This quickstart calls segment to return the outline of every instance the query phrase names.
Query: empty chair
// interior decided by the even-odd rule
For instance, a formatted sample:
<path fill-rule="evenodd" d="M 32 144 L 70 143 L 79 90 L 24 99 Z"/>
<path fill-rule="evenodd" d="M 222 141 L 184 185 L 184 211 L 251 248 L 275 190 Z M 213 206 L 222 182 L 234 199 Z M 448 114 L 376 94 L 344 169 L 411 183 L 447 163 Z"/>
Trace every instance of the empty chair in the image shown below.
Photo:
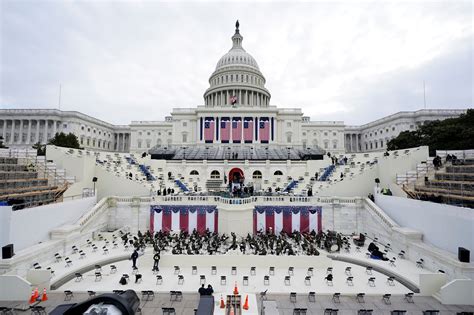
<path fill-rule="evenodd" d="M 387 278 L 387 284 L 390 286 L 395 286 L 394 279 L 395 281 L 395 277 L 391 276 Z"/>
<path fill-rule="evenodd" d="M 312 291 L 308 293 L 308 302 L 316 302 L 315 293 L 316 292 Z"/>
<path fill-rule="evenodd" d="M 174 308 L 166 307 L 162 307 L 162 314 L 165 315 L 176 315 L 176 312 Z"/>
<path fill-rule="evenodd" d="M 371 309 L 362 309 L 358 310 L 358 315 L 372 315 L 373 310 Z"/>
<path fill-rule="evenodd" d="M 423 315 L 435 315 L 439 314 L 440 311 L 438 310 L 424 310 L 423 313 Z"/>
<path fill-rule="evenodd" d="M 95 281 L 98 282 L 96 281 L 100 281 L 102 280 L 102 276 L 101 272 L 95 272 Z"/>
<path fill-rule="evenodd" d="M 117 269 L 115 265 L 110 265 L 110 273 L 113 274 L 117 272 Z"/>
<path fill-rule="evenodd" d="M 182 292 L 180 291 L 170 291 L 170 301 L 181 301 L 182 299 Z"/>
<path fill-rule="evenodd" d="M 226 285 L 226 276 L 224 275 L 220 277 L 220 284 L 222 285 Z"/>
<path fill-rule="evenodd" d="M 345 273 L 347 276 L 351 276 L 352 275 L 351 272 L 351 267 L 346 267 L 345 269 Z"/>
<path fill-rule="evenodd" d="M 206 283 L 206 279 L 205 275 L 200 275 L 200 284 L 205 284 Z"/>
<path fill-rule="evenodd" d="M 368 280 L 368 282 L 369 286 L 374 287 L 375 287 L 375 279 L 377 278 L 373 277 L 370 277 Z"/>
<path fill-rule="evenodd" d="M 41 269 L 41 265 L 40 267 L 39 263 L 34 263 L 33 266 L 34 269 Z"/>
<path fill-rule="evenodd" d="M 114 241 L 113 242 L 113 249 L 118 248 L 118 244 Z"/>
<path fill-rule="evenodd" d="M 356 246 L 356 252 L 360 252 L 360 247 L 358 246 Z"/>
<path fill-rule="evenodd" d="M 251 267 L 250 271 L 250 275 L 256 275 L 256 267 Z"/>
<path fill-rule="evenodd" d="M 305 280 L 305 285 L 310 286 L 311 284 L 311 276 L 306 276 L 304 282 Z"/>
<path fill-rule="evenodd" d="M 180 273 L 180 267 L 178 266 L 174 266 L 174 274 L 176 275 Z"/>
<path fill-rule="evenodd" d="M 333 268 L 332 267 L 328 267 L 327 270 L 327 274 L 332 274 L 333 270 Z"/>
<path fill-rule="evenodd" d="M 337 315 L 338 313 L 338 309 L 336 309 L 326 308 L 324 311 L 324 315 Z"/>
<path fill-rule="evenodd" d="M 51 267 L 47 267 L 46 270 L 49 270 L 51 272 L 51 276 L 54 277 L 55 274 Z"/>
<path fill-rule="evenodd" d="M 65 297 L 64 301 L 65 300 L 66 301 L 71 300 L 74 296 L 72 291 L 70 290 L 66 290 L 64 291 Z"/>
<path fill-rule="evenodd" d="M 236 266 L 232 266 L 231 270 L 231 274 L 234 275 L 238 274 L 237 273 L 237 267 Z"/>
<path fill-rule="evenodd" d="M 156 278 L 157 282 L 156 283 L 157 285 L 161 285 L 163 281 L 163 279 L 161 275 L 157 275 Z"/>
<path fill-rule="evenodd" d="M 313 274 L 314 268 L 312 267 L 308 267 L 307 274 L 309 276 L 313 276 Z"/>
<path fill-rule="evenodd" d="M 94 244 L 92 244 L 92 252 L 96 252 L 98 249 L 98 247 Z"/>
<path fill-rule="evenodd" d="M 95 270 L 98 271 L 102 271 L 101 266 L 102 265 L 95 265 Z"/>
<path fill-rule="evenodd" d="M 247 276 L 243 276 L 243 286 L 248 286 L 249 282 L 249 277 Z"/>
<path fill-rule="evenodd" d="M 109 252 L 108 248 L 104 246 L 103 249 L 103 254 L 105 255 L 109 253 Z"/>
<path fill-rule="evenodd" d="M 365 293 L 358 293 L 356 296 L 356 300 L 360 303 L 365 303 L 364 296 L 365 298 Z"/>
<path fill-rule="evenodd" d="M 373 268 L 371 266 L 367 266 L 369 267 L 366 267 L 366 272 L 368 275 L 372 275 Z"/>
<path fill-rule="evenodd" d="M 95 297 L 96 296 L 96 292 L 94 291 L 89 290 L 88 291 L 87 290 L 89 297 Z"/>
<path fill-rule="evenodd" d="M 289 276 L 293 276 L 294 274 L 294 267 L 289 267 L 288 270 L 288 274 Z"/>
<path fill-rule="evenodd" d="M 275 267 L 269 267 L 269 275 L 275 275 Z"/>
<path fill-rule="evenodd" d="M 269 285 L 269 284 L 270 280 L 269 282 L 270 277 L 267 275 L 265 275 L 264 278 L 264 285 Z"/>
<path fill-rule="evenodd" d="M 83 278 L 83 277 L 81 273 L 77 272 L 75 274 L 75 282 L 79 282 L 84 279 Z"/>
<path fill-rule="evenodd" d="M 180 285 L 184 284 L 184 276 L 182 275 L 178 275 L 178 285 Z"/>
<path fill-rule="evenodd" d="M 62 256 L 58 253 L 55 253 L 54 257 L 55 255 L 55 262 L 60 262 L 62 260 Z"/>
<path fill-rule="evenodd" d="M 197 274 L 197 266 L 192 266 L 192 274 L 195 275 Z"/>
<path fill-rule="evenodd" d="M 390 297 L 391 299 L 391 294 L 384 294 L 382 298 L 383 302 L 388 305 L 391 304 Z"/>
<path fill-rule="evenodd" d="M 410 292 L 410 293 L 405 294 L 405 298 L 404 298 L 407 302 L 408 303 L 414 303 L 414 302 L 413 298 L 414 294 Z"/>
<path fill-rule="evenodd" d="M 142 300 L 146 301 L 150 301 L 154 299 L 154 291 L 150 290 L 144 290 L 140 292 L 142 293 Z"/>
<path fill-rule="evenodd" d="M 284 281 L 284 283 L 286 286 L 290 286 L 290 276 L 285 276 Z"/>
<path fill-rule="evenodd" d="M 394 256 L 393 258 L 389 260 L 389 265 L 395 267 L 396 267 L 395 263 L 396 259 Z"/>
<path fill-rule="evenodd" d="M 72 264 L 72 260 L 71 260 L 67 257 L 65 258 L 66 266 L 64 267 L 70 267 Z"/>
<path fill-rule="evenodd" d="M 392 312 L 391 310 L 391 315 L 405 315 L 407 311 L 405 310 L 393 310 Z"/>
<path fill-rule="evenodd" d="M 404 250 L 401 250 L 398 254 L 398 256 L 400 259 L 404 259 L 406 254 Z"/>
<path fill-rule="evenodd" d="M 77 246 L 73 245 L 72 248 L 72 254 L 74 254 L 78 252 L 78 250 Z"/>
<path fill-rule="evenodd" d="M 347 276 L 346 283 L 349 285 L 347 286 L 351 286 L 355 285 L 353 283 L 353 276 L 349 276 L 348 278 Z"/>
<path fill-rule="evenodd" d="M 336 303 L 340 303 L 340 295 L 342 294 L 338 293 L 334 293 L 332 299 L 333 302 Z"/>
<path fill-rule="evenodd" d="M 217 274 L 217 270 L 216 266 L 212 266 L 211 269 L 211 275 L 216 275 Z"/>
<path fill-rule="evenodd" d="M 82 251 L 79 251 L 80 256 L 79 259 L 83 259 L 86 258 L 86 253 L 81 250 Z"/>
<path fill-rule="evenodd" d="M 291 292 L 290 295 L 290 302 L 295 303 L 296 303 L 296 292 Z"/>
<path fill-rule="evenodd" d="M 44 306 L 36 305 L 32 306 L 30 306 L 31 312 L 31 314 L 43 314 L 47 315 L 46 310 Z M 7 314 L 3 312 L 2 310 L 2 314 Z M 13 314 L 11 311 L 10 314 Z"/>

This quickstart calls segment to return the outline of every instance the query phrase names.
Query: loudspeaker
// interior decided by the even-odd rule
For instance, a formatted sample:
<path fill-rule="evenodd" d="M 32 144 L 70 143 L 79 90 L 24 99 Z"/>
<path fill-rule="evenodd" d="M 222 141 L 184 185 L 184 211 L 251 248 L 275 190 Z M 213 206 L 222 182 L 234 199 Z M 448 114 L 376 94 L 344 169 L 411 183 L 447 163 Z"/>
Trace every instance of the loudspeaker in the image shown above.
<path fill-rule="evenodd" d="M 97 177 L 93 177 L 92 182 L 97 182 L 98 178 L 97 180 Z"/>
<path fill-rule="evenodd" d="M 13 257 L 14 255 L 14 248 L 13 244 L 9 244 L 2 247 L 2 259 L 9 259 Z"/>
<path fill-rule="evenodd" d="M 458 247 L 458 259 L 460 262 L 469 263 L 470 261 L 470 252 L 469 250 L 462 247 Z"/>

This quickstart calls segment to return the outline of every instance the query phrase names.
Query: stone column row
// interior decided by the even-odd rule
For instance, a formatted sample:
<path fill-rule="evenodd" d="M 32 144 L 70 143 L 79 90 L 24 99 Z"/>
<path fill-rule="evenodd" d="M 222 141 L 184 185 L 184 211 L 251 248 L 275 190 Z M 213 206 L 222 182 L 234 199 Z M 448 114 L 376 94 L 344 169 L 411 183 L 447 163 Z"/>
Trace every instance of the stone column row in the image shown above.
<path fill-rule="evenodd" d="M 269 97 L 259 92 L 252 91 L 246 90 L 237 89 L 235 90 L 228 90 L 220 91 L 207 95 L 205 102 L 207 106 L 214 106 L 231 105 L 231 101 L 230 98 L 235 95 L 237 98 L 237 104 L 241 105 L 252 106 L 269 106 Z"/>
<path fill-rule="evenodd" d="M 39 137 L 40 131 L 39 127 L 42 120 L 44 123 L 44 130 L 43 132 L 44 136 L 41 142 L 46 144 L 48 140 L 48 129 L 50 125 L 50 122 L 52 122 L 52 132 L 51 137 L 54 137 L 57 131 L 57 125 L 60 121 L 56 120 L 44 119 L 4 119 L 3 121 L 2 136 L 5 143 L 10 144 L 31 144 L 32 142 L 31 134 L 32 130 L 33 122 L 36 122 L 36 129 L 35 138 L 33 142 L 35 143 L 39 141 Z M 7 123 L 9 121 L 11 122 L 10 133 L 10 138 L 6 142 L 7 130 Z M 26 128 L 27 135 L 24 141 L 23 139 L 23 133 Z M 15 132 L 17 129 L 18 126 L 18 137 L 15 142 Z M 25 120 L 27 122 L 25 125 Z"/>

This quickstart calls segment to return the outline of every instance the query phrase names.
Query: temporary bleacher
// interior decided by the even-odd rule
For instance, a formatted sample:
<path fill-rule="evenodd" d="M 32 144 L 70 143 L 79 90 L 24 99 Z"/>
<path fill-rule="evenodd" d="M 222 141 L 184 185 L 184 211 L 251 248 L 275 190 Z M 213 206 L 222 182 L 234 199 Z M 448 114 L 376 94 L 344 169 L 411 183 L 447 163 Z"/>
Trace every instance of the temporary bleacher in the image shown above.
<path fill-rule="evenodd" d="M 463 160 L 457 160 L 453 162 L 447 162 L 447 164 L 437 170 L 433 170 L 433 174 L 427 173 L 425 177 L 411 183 L 405 183 L 402 188 L 410 198 L 454 205 L 474 208 L 474 159 L 465 159 Z"/>
<path fill-rule="evenodd" d="M 323 174 L 320 176 L 319 181 L 326 181 L 331 174 L 332 174 L 335 169 L 335 165 L 332 164 L 325 168 Z"/>
<path fill-rule="evenodd" d="M 13 206 L 13 210 L 17 210 L 62 201 L 62 196 L 67 189 L 70 183 L 74 181 L 73 178 L 65 178 L 65 171 L 56 169 L 55 163 L 47 162 L 43 156 L 36 156 L 36 151 L 27 150 L 21 151 L 2 150 L 0 153 L 0 202 Z"/>

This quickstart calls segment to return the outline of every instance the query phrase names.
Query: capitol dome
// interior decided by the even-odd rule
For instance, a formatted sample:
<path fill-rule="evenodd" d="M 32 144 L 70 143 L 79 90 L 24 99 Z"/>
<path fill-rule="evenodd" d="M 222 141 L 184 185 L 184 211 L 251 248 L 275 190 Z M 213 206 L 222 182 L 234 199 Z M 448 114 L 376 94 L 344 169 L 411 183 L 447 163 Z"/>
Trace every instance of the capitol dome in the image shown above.
<path fill-rule="evenodd" d="M 239 106 L 258 106 L 262 107 L 269 106 L 270 94 L 265 87 L 265 79 L 256 61 L 242 46 L 243 37 L 241 35 L 239 29 L 239 23 L 237 20 L 235 33 L 232 37 L 232 48 L 224 55 L 219 60 L 214 71 L 209 80 L 210 86 L 205 92 L 204 97 L 206 106 L 224 106 L 228 105 Z"/>

